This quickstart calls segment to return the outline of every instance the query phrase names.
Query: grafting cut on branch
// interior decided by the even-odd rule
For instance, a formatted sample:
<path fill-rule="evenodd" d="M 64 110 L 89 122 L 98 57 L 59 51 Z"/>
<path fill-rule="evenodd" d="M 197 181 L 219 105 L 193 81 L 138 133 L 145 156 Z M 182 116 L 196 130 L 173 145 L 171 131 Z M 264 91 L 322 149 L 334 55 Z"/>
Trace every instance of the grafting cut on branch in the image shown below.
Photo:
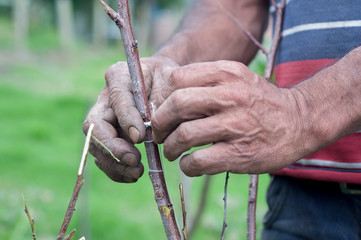
<path fill-rule="evenodd" d="M 131 77 L 132 83 L 133 94 L 136 106 L 142 117 L 146 127 L 146 131 L 144 143 L 147 155 L 149 170 L 149 175 L 152 183 L 157 204 L 162 220 L 166 235 L 168 239 L 181 239 L 179 228 L 178 228 L 172 203 L 171 203 L 167 188 L 163 170 L 160 158 L 158 146 L 154 142 L 152 138 L 152 131 L 150 123 L 151 116 L 149 103 L 145 87 L 143 74 L 141 68 L 138 50 L 138 44 L 134 37 L 130 20 L 129 5 L 127 0 L 118 0 L 118 14 L 103 1 L 100 0 L 108 15 L 117 25 L 120 31 L 127 60 L 129 72 Z"/>
<path fill-rule="evenodd" d="M 243 27 L 241 23 L 228 11 L 224 8 L 220 2 L 219 3 L 220 9 L 232 19 L 239 28 L 267 57 L 267 61 L 264 74 L 264 78 L 268 81 L 270 81 L 272 75 L 276 54 L 281 38 L 281 32 L 282 28 L 284 11 L 286 3 L 286 0 L 281 0 L 279 4 L 272 0 L 272 3 L 275 9 L 275 19 L 274 30 L 271 47 L 269 51 L 265 50 L 263 47 L 249 31 Z M 258 174 L 250 174 L 249 193 L 248 203 L 247 222 L 247 240 L 256 240 L 256 206 L 258 186 Z M 226 184 L 227 186 L 227 179 Z"/>
<path fill-rule="evenodd" d="M 83 177 L 84 170 L 89 149 L 89 147 L 91 139 L 92 132 L 94 128 L 94 124 L 92 123 L 89 128 L 88 130 L 86 139 L 81 160 L 80 165 L 78 171 L 76 182 L 65 216 L 58 235 L 57 240 L 67 240 L 72 238 L 75 232 L 75 229 L 70 232 L 66 237 L 65 235 L 72 217 L 73 213 L 75 210 L 75 206 L 82 186 L 84 182 Z"/>

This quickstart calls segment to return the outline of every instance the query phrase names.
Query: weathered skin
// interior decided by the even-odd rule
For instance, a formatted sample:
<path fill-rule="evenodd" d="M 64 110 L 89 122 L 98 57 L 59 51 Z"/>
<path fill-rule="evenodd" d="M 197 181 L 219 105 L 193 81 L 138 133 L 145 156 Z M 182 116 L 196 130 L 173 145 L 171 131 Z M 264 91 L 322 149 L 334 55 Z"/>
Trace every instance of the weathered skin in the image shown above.
<path fill-rule="evenodd" d="M 280 89 L 268 83 L 239 62 L 247 64 L 255 54 L 256 48 L 237 27 L 232 20 L 219 9 L 218 0 L 199 0 L 187 15 L 176 33 L 150 58 L 142 59 L 143 71 L 150 100 L 155 103 L 158 108 L 152 119 L 153 135 L 157 142 L 165 142 L 164 152 L 170 161 L 176 159 L 180 153 L 194 146 L 213 143 L 213 145 L 183 157 L 180 162 L 182 170 L 190 177 L 227 171 L 238 173 L 262 173 L 277 170 L 335 141 L 340 138 L 361 128 L 361 81 L 360 77 L 361 47 L 355 49 L 334 65 L 325 69 L 306 81 L 290 89 Z M 100 146 L 92 145 L 90 151 L 97 159 L 97 165 L 113 180 L 123 182 L 135 182 L 143 173 L 143 166 L 140 162 L 140 153 L 132 144 L 144 141 L 145 129 L 142 119 L 136 110 L 132 96 L 128 71 L 125 63 L 116 63 L 106 73 L 106 85 L 84 123 L 85 131 L 91 122 L 95 123 L 94 135 L 106 145 L 123 163 L 116 163 Z M 268 3 L 262 0 L 257 1 L 249 0 L 239 1 L 225 0 L 221 3 L 259 40 L 266 26 Z M 220 59 L 229 60 L 213 62 Z"/>

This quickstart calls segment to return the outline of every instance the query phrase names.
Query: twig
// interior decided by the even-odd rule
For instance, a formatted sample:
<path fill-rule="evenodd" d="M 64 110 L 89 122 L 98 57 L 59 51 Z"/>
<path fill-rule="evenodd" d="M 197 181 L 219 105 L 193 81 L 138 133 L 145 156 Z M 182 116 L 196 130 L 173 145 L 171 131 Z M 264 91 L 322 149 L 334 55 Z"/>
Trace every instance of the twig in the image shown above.
<path fill-rule="evenodd" d="M 183 184 L 181 183 L 180 182 L 179 186 L 181 201 L 182 210 L 183 216 L 182 214 L 183 218 L 183 226 L 182 231 L 184 240 L 187 240 L 187 232 L 186 215 L 185 203 L 184 199 Z"/>
<path fill-rule="evenodd" d="M 81 188 L 84 182 L 83 179 L 83 174 L 86 162 L 87 155 L 89 150 L 89 148 L 92 132 L 94 128 L 94 124 L 92 123 L 89 128 L 88 130 L 86 139 L 80 164 L 76 181 L 72 195 L 62 224 L 58 235 L 57 240 L 61 240 L 64 239 L 64 236 L 66 232 L 72 217 L 78 197 Z M 67 237 L 66 239 L 70 239 L 69 237 L 72 237 L 71 232 Z M 71 231 L 74 235 L 75 230 Z"/>
<path fill-rule="evenodd" d="M 25 200 L 24 195 L 22 195 L 24 206 L 24 210 L 28 218 L 31 228 L 32 232 L 33 240 L 36 240 L 35 228 L 34 227 L 35 222 L 33 218 L 31 216 L 29 211 Z"/>
<path fill-rule="evenodd" d="M 224 238 L 225 230 L 227 226 L 226 220 L 227 204 L 227 191 L 228 185 L 229 173 L 227 170 L 225 182 L 224 195 L 224 199 L 223 197 L 224 203 L 224 214 L 223 225 L 222 229 L 221 240 L 225 239 Z"/>
<path fill-rule="evenodd" d="M 110 18 L 116 23 L 120 31 L 127 60 L 129 72 L 131 77 L 134 100 L 137 108 L 146 125 L 145 141 L 144 142 L 148 160 L 149 171 L 149 175 L 152 183 L 159 212 L 160 212 L 164 228 L 168 239 L 182 239 L 177 224 L 173 207 L 169 197 L 159 153 L 158 145 L 154 143 L 152 136 L 152 132 L 150 124 L 151 115 L 149 105 L 139 58 L 138 47 L 138 43 L 134 37 L 130 20 L 129 5 L 127 0 L 118 0 L 118 13 L 111 9 L 104 1 L 100 0 Z"/>
<path fill-rule="evenodd" d="M 65 236 L 64 240 L 71 240 L 73 238 L 76 231 L 74 228 L 67 236 Z"/>
<path fill-rule="evenodd" d="M 282 0 L 278 7 L 274 1 L 271 1 L 275 4 L 276 14 L 276 18 L 274 34 L 273 36 L 271 49 L 267 55 L 267 61 L 264 76 L 267 81 L 271 80 L 272 73 L 274 65 L 276 54 L 281 38 L 281 34 L 283 19 L 284 11 L 286 0 Z M 258 186 L 258 175 L 252 174 L 251 176 L 250 174 L 249 193 L 248 205 L 247 220 L 247 240 L 256 240 L 256 205 Z"/>
<path fill-rule="evenodd" d="M 194 232 L 194 231 L 199 223 L 202 215 L 204 211 L 209 190 L 211 176 L 206 174 L 202 189 L 201 194 L 200 192 L 201 198 L 198 205 L 198 209 L 196 213 L 193 221 L 189 224 L 189 228 L 188 235 L 190 239 Z"/>
<path fill-rule="evenodd" d="M 245 35 L 266 55 L 268 55 L 268 53 L 267 51 L 262 45 L 248 30 L 244 28 L 240 22 L 239 22 L 237 18 L 236 18 L 226 9 L 224 7 L 218 0 L 217 2 L 221 10 L 231 18 Z"/>

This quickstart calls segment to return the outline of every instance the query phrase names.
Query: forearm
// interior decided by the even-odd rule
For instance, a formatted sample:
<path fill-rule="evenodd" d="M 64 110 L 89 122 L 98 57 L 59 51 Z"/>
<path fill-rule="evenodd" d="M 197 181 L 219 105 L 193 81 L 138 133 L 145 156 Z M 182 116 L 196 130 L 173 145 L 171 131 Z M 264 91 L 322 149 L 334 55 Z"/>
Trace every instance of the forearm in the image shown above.
<path fill-rule="evenodd" d="M 309 148 L 313 152 L 347 135 L 355 132 L 361 129 L 361 47 L 358 47 L 349 53 L 335 64 L 320 72 L 308 80 L 296 86 L 292 89 L 298 97 L 298 105 L 304 121 L 306 129 L 310 134 L 307 140 L 310 144 L 305 148 Z"/>
<path fill-rule="evenodd" d="M 225 13 L 225 9 L 238 19 L 244 28 L 248 30 L 260 41 L 267 24 L 268 16 L 268 2 L 264 0 L 245 0 L 241 1 L 233 0 L 198 0 L 185 16 L 183 22 L 176 32 L 154 55 L 168 57 L 181 65 L 199 62 L 219 60 L 233 60 L 242 62 L 246 64 L 250 62 L 258 49 L 238 27 L 229 16 Z"/>

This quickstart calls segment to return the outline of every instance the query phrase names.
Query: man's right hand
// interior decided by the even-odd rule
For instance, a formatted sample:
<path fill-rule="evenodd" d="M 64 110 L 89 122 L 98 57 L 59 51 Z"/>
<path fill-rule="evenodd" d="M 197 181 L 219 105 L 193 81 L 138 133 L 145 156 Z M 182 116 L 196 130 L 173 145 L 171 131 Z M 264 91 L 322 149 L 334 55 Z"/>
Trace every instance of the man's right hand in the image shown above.
<path fill-rule="evenodd" d="M 91 143 L 89 151 L 95 158 L 96 165 L 110 178 L 115 181 L 129 183 L 136 182 L 142 175 L 144 171 L 144 167 L 140 161 L 141 155 L 139 151 L 133 144 L 143 142 L 145 134 L 145 127 L 142 119 L 135 105 L 133 97 L 131 80 L 126 62 L 118 62 L 110 67 L 105 74 L 106 85 L 102 90 L 95 104 L 90 111 L 83 125 L 83 130 L 86 133 L 91 123 L 95 125 L 92 135 L 108 148 L 108 150 L 104 148 L 101 144 L 93 139 Z M 173 90 L 170 78 L 173 69 L 180 66 L 169 58 L 161 57 L 149 57 L 141 60 L 144 78 L 149 101 L 158 107 Z M 110 155 L 109 149 L 114 156 Z M 120 162 L 117 161 L 114 157 L 115 156 Z"/>

